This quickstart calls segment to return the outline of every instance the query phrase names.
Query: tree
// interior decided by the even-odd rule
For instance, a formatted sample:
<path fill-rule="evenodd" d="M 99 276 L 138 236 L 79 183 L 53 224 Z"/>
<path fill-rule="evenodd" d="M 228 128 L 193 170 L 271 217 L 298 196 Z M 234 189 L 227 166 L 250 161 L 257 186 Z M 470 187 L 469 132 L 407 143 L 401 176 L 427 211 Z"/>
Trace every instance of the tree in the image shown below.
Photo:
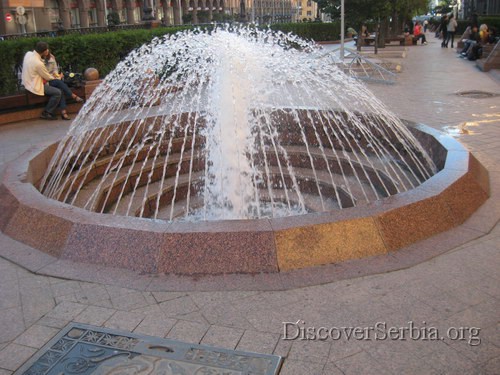
<path fill-rule="evenodd" d="M 386 31 L 392 34 L 400 34 L 405 23 L 410 21 L 412 17 L 418 14 L 425 14 L 428 10 L 428 0 L 345 0 L 345 21 L 346 27 L 353 27 L 358 31 L 362 23 L 369 21 L 376 23 L 380 22 L 387 25 Z M 333 21 L 340 18 L 340 10 L 341 0 L 317 0 L 318 6 L 323 13 L 330 14 Z"/>
<path fill-rule="evenodd" d="M 120 18 L 118 13 L 113 11 L 108 14 L 107 17 L 108 26 L 115 26 L 120 24 Z"/>

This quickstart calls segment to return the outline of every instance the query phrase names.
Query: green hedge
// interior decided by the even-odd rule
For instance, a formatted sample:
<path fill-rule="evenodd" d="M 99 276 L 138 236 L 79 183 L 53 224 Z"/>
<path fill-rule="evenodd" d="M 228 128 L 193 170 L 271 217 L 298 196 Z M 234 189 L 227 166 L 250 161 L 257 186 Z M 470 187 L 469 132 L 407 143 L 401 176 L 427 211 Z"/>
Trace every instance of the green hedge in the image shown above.
<path fill-rule="evenodd" d="M 14 72 L 15 67 L 22 64 L 23 58 L 26 52 L 33 49 L 37 41 L 44 40 L 49 43 L 49 47 L 56 57 L 59 64 L 63 69 L 81 73 L 88 67 L 95 67 L 103 77 L 113 70 L 117 63 L 131 51 L 157 36 L 176 33 L 189 27 L 178 27 L 174 28 L 163 28 L 132 30 L 82 35 L 74 34 L 50 38 L 25 38 L 0 42 L 0 56 L 2 56 L 2 63 L 0 67 L 0 95 L 7 95 L 16 92 L 17 86 L 17 78 Z"/>
<path fill-rule="evenodd" d="M 270 29 L 279 30 L 288 33 L 290 32 L 308 40 L 321 41 L 326 41 L 339 40 L 340 36 L 340 23 L 336 22 L 328 23 L 320 23 L 312 22 L 310 23 L 298 23 L 276 24 L 272 25 Z"/>
<path fill-rule="evenodd" d="M 192 25 L 182 27 L 163 27 L 151 29 L 130 30 L 83 35 L 74 34 L 50 38 L 25 38 L 0 42 L 0 55 L 3 59 L 0 65 L 0 95 L 7 95 L 17 92 L 17 78 L 15 74 L 15 67 L 21 64 L 26 51 L 33 50 L 37 41 L 44 40 L 48 42 L 50 50 L 54 53 L 60 66 L 65 70 L 82 73 L 87 67 L 94 67 L 99 71 L 102 78 L 115 68 L 118 62 L 134 49 L 150 41 L 153 37 L 175 33 L 179 31 L 192 28 Z M 339 23 L 292 23 L 273 25 L 272 29 L 282 31 L 286 33 L 292 32 L 306 39 L 312 39 L 317 41 L 334 40 L 339 39 L 340 27 Z"/>

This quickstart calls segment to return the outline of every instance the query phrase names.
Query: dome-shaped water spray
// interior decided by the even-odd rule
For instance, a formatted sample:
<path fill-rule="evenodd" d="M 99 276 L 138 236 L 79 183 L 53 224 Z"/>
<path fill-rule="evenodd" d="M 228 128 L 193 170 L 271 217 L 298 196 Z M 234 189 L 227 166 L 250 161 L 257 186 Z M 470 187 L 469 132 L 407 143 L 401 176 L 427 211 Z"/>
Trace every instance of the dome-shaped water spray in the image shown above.
<path fill-rule="evenodd" d="M 189 31 L 155 40 L 134 51 L 109 74 L 85 105 L 56 151 L 40 187 L 45 196 L 97 212 L 171 220 L 200 220 L 245 219 L 286 216 L 358 206 L 414 188 L 437 172 L 434 164 L 409 130 L 362 84 L 345 74 L 314 45 L 293 36 L 247 28 L 221 27 L 209 32 Z"/>

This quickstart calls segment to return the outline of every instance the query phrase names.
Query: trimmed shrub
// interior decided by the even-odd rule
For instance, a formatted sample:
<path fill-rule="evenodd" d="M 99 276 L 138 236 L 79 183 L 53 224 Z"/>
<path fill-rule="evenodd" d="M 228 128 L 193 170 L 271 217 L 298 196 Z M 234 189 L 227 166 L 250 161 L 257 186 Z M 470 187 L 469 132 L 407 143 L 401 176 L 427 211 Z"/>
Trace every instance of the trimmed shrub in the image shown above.
<path fill-rule="evenodd" d="M 0 95 L 8 95 L 17 92 L 18 78 L 16 74 L 16 68 L 22 65 L 23 58 L 26 52 L 34 49 L 35 44 L 40 40 L 48 41 L 50 50 L 55 56 L 63 71 L 69 71 L 81 74 L 87 67 L 95 67 L 99 72 L 101 77 L 105 77 L 120 61 L 134 49 L 150 41 L 154 38 L 169 34 L 173 34 L 179 31 L 193 28 L 193 26 L 184 26 L 182 27 L 163 27 L 151 29 L 126 30 L 82 35 L 78 34 L 72 34 L 49 38 L 24 38 L 0 42 L 0 55 L 3 59 L 0 69 Z M 272 25 L 271 29 L 280 30 L 286 33 L 293 33 L 305 39 L 318 41 L 337 40 L 340 34 L 340 23 L 289 23 Z M 211 24 L 202 28 L 212 28 Z"/>

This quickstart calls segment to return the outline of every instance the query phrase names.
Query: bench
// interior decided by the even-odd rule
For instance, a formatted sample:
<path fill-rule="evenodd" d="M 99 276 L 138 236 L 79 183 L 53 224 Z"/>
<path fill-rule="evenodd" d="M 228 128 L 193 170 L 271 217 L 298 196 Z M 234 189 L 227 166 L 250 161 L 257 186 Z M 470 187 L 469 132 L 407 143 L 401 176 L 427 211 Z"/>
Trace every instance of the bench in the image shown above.
<path fill-rule="evenodd" d="M 385 39 L 385 43 L 387 44 L 391 44 L 393 42 L 397 42 L 401 45 L 405 45 L 406 41 L 406 39 L 404 35 L 399 35 L 397 36 L 386 37 Z"/>
<path fill-rule="evenodd" d="M 26 90 L 22 91 L 12 95 L 0 97 L 0 113 L 4 113 L 9 112 L 14 110 L 18 110 L 28 108 L 36 106 L 46 105 L 50 97 L 36 95 Z M 76 89 L 72 87 L 72 91 L 77 95 L 84 99 L 85 93 L 83 86 Z M 66 98 L 67 102 L 69 105 L 75 100 Z"/>
<path fill-rule="evenodd" d="M 15 122 L 39 118 L 43 110 L 49 99 L 47 96 L 39 96 L 25 90 L 24 90 L 14 94 L 0 97 L 0 125 Z M 97 80 L 95 81 L 85 81 L 83 86 L 71 89 L 77 95 L 86 100 L 87 100 L 102 80 Z M 67 111 L 70 113 L 77 113 L 83 104 L 77 103 L 72 99 L 67 99 L 68 106 Z"/>
<path fill-rule="evenodd" d="M 487 72 L 492 69 L 500 69 L 500 40 L 493 46 L 492 44 L 483 46 L 483 55 L 481 59 L 476 60 L 476 64 L 479 69 L 485 72 Z"/>

